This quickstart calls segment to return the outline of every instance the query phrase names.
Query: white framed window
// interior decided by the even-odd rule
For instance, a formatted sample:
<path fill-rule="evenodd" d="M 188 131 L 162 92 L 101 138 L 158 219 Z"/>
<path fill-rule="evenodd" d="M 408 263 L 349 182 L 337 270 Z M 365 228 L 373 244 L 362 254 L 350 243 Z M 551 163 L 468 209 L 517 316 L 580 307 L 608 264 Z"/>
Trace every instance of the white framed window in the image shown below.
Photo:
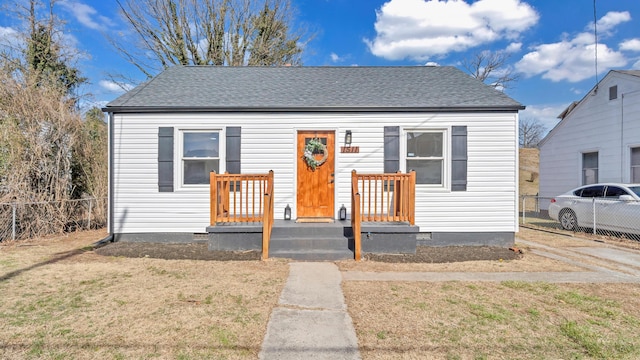
<path fill-rule="evenodd" d="M 631 183 L 640 183 L 640 147 L 633 147 L 635 148 L 631 148 L 630 160 L 631 170 Z"/>
<path fill-rule="evenodd" d="M 221 130 L 181 130 L 180 135 L 179 150 L 180 164 L 179 169 L 180 173 L 181 185 L 185 186 L 208 185 L 211 171 L 220 172 L 221 155 L 220 151 L 221 147 Z"/>
<path fill-rule="evenodd" d="M 431 187 L 444 188 L 448 185 L 448 144 L 447 131 L 443 129 L 431 130 L 414 129 L 416 130 L 405 130 L 405 167 L 406 171 L 416 170 L 416 184 L 426 185 Z"/>
<path fill-rule="evenodd" d="M 589 152 L 587 153 L 582 153 L 582 185 L 586 185 L 593 184 L 598 182 L 598 152 Z"/>

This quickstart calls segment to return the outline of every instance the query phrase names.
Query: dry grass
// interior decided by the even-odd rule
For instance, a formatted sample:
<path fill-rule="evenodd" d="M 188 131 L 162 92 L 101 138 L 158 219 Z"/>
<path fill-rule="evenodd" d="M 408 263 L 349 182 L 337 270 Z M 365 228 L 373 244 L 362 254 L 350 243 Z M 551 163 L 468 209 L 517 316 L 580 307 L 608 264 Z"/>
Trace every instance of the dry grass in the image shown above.
<path fill-rule="evenodd" d="M 88 232 L 66 237 L 52 238 L 0 247 L 0 336 L 0 358 L 13 359 L 40 358 L 66 358 L 83 359 L 106 358 L 120 359 L 141 358 L 170 359 L 253 359 L 257 357 L 271 310 L 276 304 L 288 273 L 286 262 L 225 262 L 181 260 L 136 259 L 98 256 L 91 251 L 79 250 L 100 238 L 104 233 Z"/>
<path fill-rule="evenodd" d="M 256 359 L 265 332 L 268 320 L 286 280 L 289 265 L 282 261 L 256 261 L 230 262 L 110 257 L 99 256 L 86 247 L 106 234 L 94 231 L 0 246 L 0 358 L 27 359 L 153 358 L 158 359 Z M 564 284 L 508 282 L 497 283 L 453 282 L 440 283 L 418 282 L 373 282 L 348 281 L 343 283 L 344 296 L 358 336 L 363 359 L 561 359 L 640 359 L 640 284 Z M 339 262 L 341 270 L 387 271 L 570 271 L 579 269 L 532 255 L 525 247 L 524 259 L 509 261 L 477 261 L 443 264 L 404 264 Z M 519 237 L 567 248 L 588 244 L 603 245 L 592 241 L 525 229 Z"/>
<path fill-rule="evenodd" d="M 619 359 L 635 359 L 640 357 L 640 300 L 638 296 L 640 285 L 581 284 L 577 285 L 513 282 L 483 283 L 461 282 L 427 283 L 387 282 L 383 283 L 345 282 L 343 286 L 348 308 L 354 323 L 363 359 Z"/>

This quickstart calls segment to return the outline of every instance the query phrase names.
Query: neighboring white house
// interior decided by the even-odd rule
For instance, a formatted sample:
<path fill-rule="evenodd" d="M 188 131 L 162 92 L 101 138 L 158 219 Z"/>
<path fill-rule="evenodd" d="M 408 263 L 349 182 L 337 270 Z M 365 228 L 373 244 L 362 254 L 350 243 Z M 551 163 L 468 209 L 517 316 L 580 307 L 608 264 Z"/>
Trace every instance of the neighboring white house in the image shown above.
<path fill-rule="evenodd" d="M 553 197 L 579 186 L 599 182 L 640 183 L 640 70 L 612 70 L 580 101 L 572 104 L 559 116 L 560 121 L 539 144 L 540 154 L 540 176 L 539 180 L 541 197 Z M 548 203 L 543 201 L 540 208 L 546 209 Z"/>
<path fill-rule="evenodd" d="M 178 66 L 167 70 L 108 104 L 103 110 L 109 114 L 110 144 L 110 194 L 109 231 L 119 240 L 153 240 L 159 234 L 185 240 L 204 232 L 209 223 L 209 195 L 208 172 L 259 173 L 274 171 L 274 193 L 276 216 L 281 216 L 287 204 L 292 208 L 293 218 L 305 216 L 306 209 L 299 205 L 300 194 L 297 168 L 302 154 L 298 145 L 307 136 L 329 135 L 327 145 L 332 161 L 326 165 L 334 179 L 322 189 L 313 189 L 329 207 L 326 216 L 335 218 L 343 204 L 350 210 L 351 172 L 372 173 L 417 170 L 416 201 L 416 226 L 437 244 L 512 244 L 518 228 L 518 112 L 525 107 L 504 94 L 452 67 L 240 67 Z M 341 152 L 347 132 L 351 134 L 352 144 L 358 152 Z"/>

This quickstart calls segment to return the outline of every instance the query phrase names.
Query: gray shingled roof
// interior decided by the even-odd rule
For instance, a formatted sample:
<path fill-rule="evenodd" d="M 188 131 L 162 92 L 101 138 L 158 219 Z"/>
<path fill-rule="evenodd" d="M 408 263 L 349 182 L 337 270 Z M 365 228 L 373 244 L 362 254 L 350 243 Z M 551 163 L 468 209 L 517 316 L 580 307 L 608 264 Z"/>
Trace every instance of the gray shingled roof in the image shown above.
<path fill-rule="evenodd" d="M 107 104 L 105 111 L 113 112 L 190 111 L 253 111 L 270 110 L 287 111 L 324 110 L 353 111 L 456 110 L 505 110 L 514 111 L 524 109 L 522 105 L 501 92 L 474 79 L 454 67 L 294 67 L 225 67 L 203 66 L 180 66 L 167 69 L 159 75 Z"/>

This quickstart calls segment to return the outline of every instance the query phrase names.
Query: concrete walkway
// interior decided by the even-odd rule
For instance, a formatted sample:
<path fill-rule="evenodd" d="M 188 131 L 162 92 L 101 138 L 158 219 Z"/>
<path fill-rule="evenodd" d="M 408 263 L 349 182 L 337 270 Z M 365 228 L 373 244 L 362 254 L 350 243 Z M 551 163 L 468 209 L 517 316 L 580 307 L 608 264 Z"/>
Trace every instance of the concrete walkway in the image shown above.
<path fill-rule="evenodd" d="M 299 262 L 290 264 L 290 274 L 279 300 L 279 304 L 272 313 L 259 357 L 264 360 L 277 359 L 360 359 L 356 335 L 351 318 L 347 312 L 341 287 L 342 276 L 336 265 L 332 263 Z"/>
<path fill-rule="evenodd" d="M 432 282 L 455 281 L 485 281 L 489 282 L 514 281 L 562 283 L 640 283 L 640 253 L 627 249 L 617 248 L 612 246 L 584 247 L 574 247 L 569 250 L 551 247 L 531 241 L 517 240 L 517 243 L 529 246 L 533 254 L 561 261 L 584 269 L 586 271 L 572 272 L 372 272 L 350 271 L 343 273 L 343 280 L 348 281 L 419 281 Z M 602 264 L 608 267 L 597 265 Z"/>

